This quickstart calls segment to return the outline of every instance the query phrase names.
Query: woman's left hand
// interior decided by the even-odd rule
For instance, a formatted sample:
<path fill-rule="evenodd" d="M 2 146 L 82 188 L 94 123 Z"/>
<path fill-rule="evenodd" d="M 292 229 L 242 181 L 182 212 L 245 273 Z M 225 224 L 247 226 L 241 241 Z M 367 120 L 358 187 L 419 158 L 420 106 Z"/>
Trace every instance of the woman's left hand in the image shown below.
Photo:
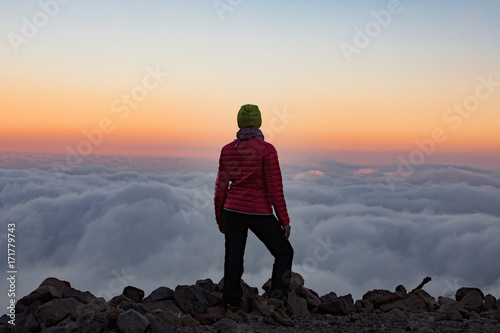
<path fill-rule="evenodd" d="M 289 224 L 285 226 L 283 226 L 284 232 L 283 237 L 288 240 L 289 236 L 290 236 L 291 228 Z"/>

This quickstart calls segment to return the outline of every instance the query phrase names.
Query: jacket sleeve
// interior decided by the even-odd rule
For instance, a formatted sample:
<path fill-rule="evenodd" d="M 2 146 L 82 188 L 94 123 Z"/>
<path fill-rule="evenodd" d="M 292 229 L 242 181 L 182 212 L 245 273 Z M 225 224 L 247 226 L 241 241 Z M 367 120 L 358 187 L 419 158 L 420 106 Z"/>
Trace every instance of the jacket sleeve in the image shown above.
<path fill-rule="evenodd" d="M 223 224 L 222 219 L 222 212 L 228 189 L 229 183 L 229 178 L 224 166 L 223 159 L 223 152 L 221 152 L 221 156 L 219 160 L 219 167 L 215 185 L 214 198 L 215 212 L 215 216 L 217 224 L 221 225 Z"/>
<path fill-rule="evenodd" d="M 270 146 L 265 155 L 263 163 L 264 165 L 264 171 L 268 196 L 276 214 L 280 225 L 284 226 L 289 224 L 290 222 L 284 197 L 282 178 L 277 152 L 273 146 Z"/>

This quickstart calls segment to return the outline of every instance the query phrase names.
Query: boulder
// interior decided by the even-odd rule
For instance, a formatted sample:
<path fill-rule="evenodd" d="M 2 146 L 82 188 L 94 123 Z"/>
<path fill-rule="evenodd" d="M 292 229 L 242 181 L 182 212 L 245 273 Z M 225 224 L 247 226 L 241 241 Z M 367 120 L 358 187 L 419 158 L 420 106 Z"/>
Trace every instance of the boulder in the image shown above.
<path fill-rule="evenodd" d="M 474 291 L 480 294 L 483 300 L 484 300 L 485 297 L 483 293 L 479 288 L 463 287 L 457 290 L 455 294 L 455 300 L 460 301 L 466 296 L 469 292 Z"/>
<path fill-rule="evenodd" d="M 51 277 L 47 278 L 41 283 L 39 287 L 50 286 L 54 287 L 57 290 L 58 296 L 60 299 L 65 288 L 70 287 L 72 287 L 70 283 L 66 281 L 60 280 L 54 277 Z"/>
<path fill-rule="evenodd" d="M 199 326 L 200 324 L 200 322 L 195 319 L 189 314 L 185 315 L 182 315 L 181 317 L 182 325 L 188 327 L 192 327 Z"/>
<path fill-rule="evenodd" d="M 497 300 L 493 295 L 489 294 L 485 296 L 484 304 L 485 306 L 485 310 L 499 310 L 497 307 Z"/>
<path fill-rule="evenodd" d="M 70 297 L 74 298 L 80 302 L 84 304 L 86 304 L 97 298 L 94 295 L 87 291 L 85 292 L 75 289 L 71 287 L 66 287 L 68 288 L 64 288 L 62 294 L 62 298 L 70 298 Z"/>
<path fill-rule="evenodd" d="M 141 308 L 145 311 L 151 313 L 155 311 L 156 310 L 166 311 L 168 310 L 173 312 L 177 314 L 181 314 L 183 312 L 182 311 L 178 306 L 175 300 L 168 300 L 166 301 L 150 302 L 141 304 Z"/>
<path fill-rule="evenodd" d="M 445 320 L 460 321 L 469 316 L 468 313 L 462 304 L 450 298 L 440 296 L 438 299 L 438 303 L 440 304 L 440 308 L 437 311 L 436 319 L 440 321 L 441 320 Z"/>
<path fill-rule="evenodd" d="M 83 305 L 74 298 L 66 298 L 64 299 L 55 299 L 49 302 L 40 305 L 34 314 L 41 328 L 47 327 L 54 326 L 58 323 L 64 319 L 69 316 L 74 319 L 76 318 L 76 311 L 78 306 Z"/>
<path fill-rule="evenodd" d="M 212 325 L 218 321 L 224 318 L 227 318 L 224 316 L 225 315 L 204 313 L 205 314 L 199 314 L 194 317 L 194 319 L 198 321 L 201 325 Z"/>
<path fill-rule="evenodd" d="M 408 317 L 402 310 L 398 308 L 394 308 L 388 312 L 382 314 L 381 316 L 382 320 L 390 323 L 394 322 L 403 321 L 408 321 Z"/>
<path fill-rule="evenodd" d="M 195 284 L 195 285 L 201 288 L 210 292 L 214 292 L 216 290 L 216 286 L 212 280 L 208 278 L 209 279 L 197 280 Z"/>
<path fill-rule="evenodd" d="M 363 299 L 368 301 L 373 304 L 374 308 L 379 308 L 384 304 L 391 303 L 402 299 L 401 295 L 385 290 L 377 289 L 368 292 L 363 295 Z"/>
<path fill-rule="evenodd" d="M 160 287 L 156 289 L 150 294 L 150 295 L 145 298 L 144 297 L 143 303 L 153 302 L 169 300 L 175 300 L 175 292 L 171 288 L 165 287 Z"/>
<path fill-rule="evenodd" d="M 462 299 L 461 297 L 460 303 L 464 305 L 465 309 L 469 311 L 474 311 L 479 312 L 484 310 L 485 308 L 483 300 L 484 299 L 479 292 L 478 292 L 474 290 L 473 291 L 469 291 Z"/>
<path fill-rule="evenodd" d="M 123 310 L 121 311 L 125 312 L 129 310 L 133 310 L 141 314 L 145 315 L 148 311 L 147 312 L 144 308 L 144 304 L 140 303 L 131 302 L 124 301 L 119 304 L 118 309 Z"/>
<path fill-rule="evenodd" d="M 365 313 L 369 313 L 373 311 L 374 309 L 374 307 L 372 303 L 366 300 L 357 300 L 355 303 L 355 307 L 357 312 Z"/>
<path fill-rule="evenodd" d="M 288 294 L 287 310 L 291 317 L 295 318 L 309 315 L 308 306 L 307 302 L 304 298 L 298 297 L 294 290 L 293 290 Z"/>
<path fill-rule="evenodd" d="M 329 302 L 333 300 L 336 300 L 338 297 L 336 293 L 332 291 L 333 292 L 331 292 L 320 297 L 321 302 L 325 303 Z"/>
<path fill-rule="evenodd" d="M 176 333 L 180 332 L 178 327 L 172 325 L 162 320 L 155 317 L 147 317 L 150 322 L 150 328 L 147 332 L 154 333 Z"/>
<path fill-rule="evenodd" d="M 310 310 L 315 308 L 321 304 L 321 302 L 322 302 L 317 293 L 310 289 L 303 287 L 305 288 L 300 288 L 297 293 L 297 296 L 304 298 L 307 302 L 308 308 Z"/>
<path fill-rule="evenodd" d="M 57 298 L 61 298 L 56 288 L 52 286 L 43 286 L 38 288 L 32 292 L 27 296 L 20 298 L 16 304 L 16 313 L 24 312 L 25 309 L 34 302 L 37 301 L 41 304 L 45 303 L 51 300 Z"/>
<path fill-rule="evenodd" d="M 204 313 L 204 312 L 209 305 L 209 303 L 200 287 L 196 286 L 179 285 L 175 289 L 175 299 L 180 309 L 185 313 L 193 315 L 200 314 Z"/>
<path fill-rule="evenodd" d="M 132 286 L 128 286 L 126 287 L 125 287 L 122 294 L 128 298 L 132 300 L 136 303 L 142 303 L 144 296 L 144 291 L 138 288 Z"/>
<path fill-rule="evenodd" d="M 116 314 L 112 325 L 111 314 L 107 309 L 104 299 L 100 298 L 88 304 L 78 307 L 77 310 L 76 326 L 80 328 L 85 327 L 85 331 L 89 333 L 99 333 L 108 329 L 112 327 L 116 327 Z M 105 303 L 103 303 L 97 300 L 101 300 Z M 102 310 L 105 308 L 107 310 Z"/>
<path fill-rule="evenodd" d="M 354 301 L 351 294 L 347 294 L 349 295 L 340 296 L 339 298 L 344 300 L 346 302 L 347 308 L 349 313 L 356 313 L 357 311 L 357 310 L 354 304 Z"/>
<path fill-rule="evenodd" d="M 421 298 L 422 298 L 425 303 L 426 310 L 432 312 L 437 311 L 438 310 L 440 306 L 438 302 L 424 290 L 422 289 L 418 289 L 410 293 L 410 295 L 415 295 Z"/>
<path fill-rule="evenodd" d="M 298 295 L 300 293 L 300 289 L 303 288 L 304 284 L 304 280 L 302 276 L 298 273 L 294 272 L 291 273 L 290 286 L 290 290 L 294 290 Z M 264 285 L 262 287 L 264 291 L 268 294 L 269 294 L 271 286 L 272 280 L 273 279 L 268 279 Z"/>
<path fill-rule="evenodd" d="M 252 310 L 252 304 L 256 296 L 258 296 L 259 292 L 258 293 L 258 288 L 249 286 L 248 284 L 243 281 L 245 280 L 241 280 L 240 282 L 242 287 L 243 293 L 243 302 L 242 307 L 245 312 L 251 312 Z M 216 292 L 223 292 L 224 286 L 224 278 L 222 278 L 218 284 L 216 288 Z"/>
<path fill-rule="evenodd" d="M 422 298 L 417 295 L 413 294 L 409 294 L 408 296 L 402 299 L 389 303 L 384 304 L 380 306 L 380 309 L 385 312 L 390 311 L 394 309 L 398 309 L 405 312 L 414 311 L 426 311 L 426 306 L 425 302 Z"/>
<path fill-rule="evenodd" d="M 222 293 L 218 292 L 215 291 L 211 292 L 205 289 L 201 288 L 200 288 L 203 294 L 207 300 L 208 301 L 208 305 L 209 307 L 218 306 L 222 306 L 223 304 L 222 295 L 223 297 Z"/>
<path fill-rule="evenodd" d="M 337 299 L 324 303 L 320 304 L 318 307 L 318 312 L 321 314 L 342 315 L 348 315 L 349 313 L 347 304 L 345 300 L 341 298 L 337 298 Z"/>
<path fill-rule="evenodd" d="M 211 326 L 218 332 L 222 333 L 243 332 L 242 327 L 238 323 L 231 319 L 227 318 L 223 318 L 216 323 Z"/>
<path fill-rule="evenodd" d="M 131 309 L 120 314 L 117 319 L 117 326 L 121 333 L 144 333 L 149 325 L 149 321 L 148 318 L 141 314 Z"/>
<path fill-rule="evenodd" d="M 182 327 L 182 325 L 181 314 L 175 312 L 171 310 L 164 310 L 159 317 L 165 322 L 172 326 L 177 327 Z"/>
<path fill-rule="evenodd" d="M 136 303 L 131 299 L 122 294 L 114 297 L 106 303 L 111 307 L 116 308 L 123 302 L 134 303 Z"/>

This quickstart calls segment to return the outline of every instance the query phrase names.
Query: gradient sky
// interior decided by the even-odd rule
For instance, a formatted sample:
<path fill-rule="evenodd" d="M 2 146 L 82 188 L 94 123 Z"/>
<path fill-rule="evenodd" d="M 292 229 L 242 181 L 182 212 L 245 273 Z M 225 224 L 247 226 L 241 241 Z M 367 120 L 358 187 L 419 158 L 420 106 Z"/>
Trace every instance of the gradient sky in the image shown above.
<path fill-rule="evenodd" d="M 500 52 L 500 2 L 496 1 L 227 1 L 152 1 L 69 1 L 43 0 L 39 1 L 4 1 L 0 3 L 0 54 L 2 69 L 0 108 L 0 150 L 62 153 L 181 155 L 216 156 L 221 146 L 233 138 L 237 129 L 236 114 L 241 104 L 258 104 L 263 114 L 263 128 L 266 138 L 287 155 L 306 151 L 339 160 L 354 161 L 364 151 L 367 162 L 381 162 L 382 152 L 393 154 L 383 162 L 397 163 L 396 155 L 409 157 L 413 150 L 426 150 L 417 144 L 427 141 L 428 161 L 441 155 L 440 162 L 471 162 L 470 158 L 481 158 L 484 168 L 500 161 L 500 65 L 498 56 Z M 346 56 L 346 44 L 357 51 Z M 155 82 L 150 71 L 162 72 Z M 440 131 L 440 143 L 432 136 L 436 130 Z"/>

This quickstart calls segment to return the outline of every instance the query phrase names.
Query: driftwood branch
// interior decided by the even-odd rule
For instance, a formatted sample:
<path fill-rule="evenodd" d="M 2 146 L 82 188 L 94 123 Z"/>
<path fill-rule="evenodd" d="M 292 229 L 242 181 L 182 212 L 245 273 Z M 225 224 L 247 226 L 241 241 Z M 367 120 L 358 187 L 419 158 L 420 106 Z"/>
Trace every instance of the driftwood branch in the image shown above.
<path fill-rule="evenodd" d="M 430 281 L 431 281 L 431 277 L 427 277 L 429 276 L 425 277 L 421 283 L 414 289 L 410 292 L 413 292 L 419 289 L 422 289 L 423 286 Z"/>

